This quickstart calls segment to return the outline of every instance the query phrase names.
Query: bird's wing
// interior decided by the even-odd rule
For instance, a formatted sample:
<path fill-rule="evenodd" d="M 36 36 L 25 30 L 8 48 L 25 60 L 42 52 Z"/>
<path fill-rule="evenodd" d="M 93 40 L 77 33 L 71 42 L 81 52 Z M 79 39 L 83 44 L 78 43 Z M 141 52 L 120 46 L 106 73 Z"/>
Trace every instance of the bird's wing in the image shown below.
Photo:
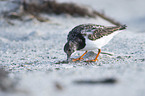
<path fill-rule="evenodd" d="M 122 27 L 120 26 L 106 27 L 102 26 L 96 26 L 98 27 L 94 27 L 87 29 L 84 28 L 81 32 L 82 35 L 88 37 L 88 39 L 93 40 L 99 39 L 100 38 L 104 36 L 106 36 L 118 30 L 121 30 Z"/>
<path fill-rule="evenodd" d="M 106 36 L 114 32 L 106 30 L 106 28 L 98 28 L 91 33 L 93 34 L 88 35 L 88 38 L 91 40 L 95 40 L 100 38 L 104 36 Z"/>

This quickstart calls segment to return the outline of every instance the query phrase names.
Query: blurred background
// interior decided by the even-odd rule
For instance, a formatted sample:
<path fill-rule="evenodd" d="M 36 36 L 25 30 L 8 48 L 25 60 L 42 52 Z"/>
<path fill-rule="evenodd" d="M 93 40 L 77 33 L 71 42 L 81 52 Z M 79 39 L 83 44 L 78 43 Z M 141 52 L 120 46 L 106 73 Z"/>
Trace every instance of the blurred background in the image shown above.
<path fill-rule="evenodd" d="M 0 0 L 0 12 L 5 12 L 3 11 L 9 10 L 15 6 L 18 5 L 24 1 L 29 4 L 33 4 L 40 5 L 45 2 L 48 1 L 55 1 L 59 3 L 74 3 L 80 6 L 84 6 L 88 8 L 92 8 L 92 9 L 104 14 L 111 18 L 112 18 L 117 21 L 118 21 L 123 24 L 126 24 L 130 30 L 134 31 L 141 32 L 145 31 L 145 10 L 144 12 L 145 6 L 145 0 L 110 0 L 112 1 L 108 0 Z M 6 6 L 8 7 L 5 7 Z"/>
<path fill-rule="evenodd" d="M 145 26 L 144 28 L 145 24 L 145 0 L 57 0 L 60 2 L 74 2 L 78 4 L 83 4 L 93 8 L 95 10 L 100 11 L 98 12 L 103 12 L 108 16 L 115 19 L 116 20 L 122 23 L 122 24 L 126 24 L 130 30 L 131 29 L 132 31 L 136 31 L 141 32 L 145 31 Z"/>
<path fill-rule="evenodd" d="M 141 96 L 145 96 L 145 88 L 144 84 L 145 80 L 145 33 L 144 35 L 145 29 L 145 0 L 0 0 L 0 96 L 82 96 L 98 96 Z M 104 54 L 100 54 L 99 61 L 91 63 L 87 63 L 82 61 L 78 62 L 74 62 L 66 63 L 62 61 L 66 59 L 66 55 L 63 50 L 64 45 L 66 42 L 68 33 L 73 27 L 83 23 L 91 23 L 100 24 L 108 26 L 126 24 L 128 29 L 120 33 L 111 40 L 107 45 L 102 48 L 102 51 L 108 51 L 111 55 Z M 97 49 L 93 53 L 92 51 L 85 57 L 91 57 L 96 56 Z M 76 52 L 72 57 L 76 58 L 77 57 L 84 52 Z M 21 95 L 24 93 L 25 95 Z"/>

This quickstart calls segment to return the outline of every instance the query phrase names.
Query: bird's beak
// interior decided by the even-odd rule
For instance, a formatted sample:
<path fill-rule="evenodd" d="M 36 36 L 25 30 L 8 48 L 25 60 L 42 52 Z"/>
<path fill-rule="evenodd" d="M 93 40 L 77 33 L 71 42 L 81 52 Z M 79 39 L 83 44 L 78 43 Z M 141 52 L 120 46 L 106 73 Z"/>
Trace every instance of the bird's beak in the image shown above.
<path fill-rule="evenodd" d="M 71 60 L 70 59 L 70 56 L 72 55 L 67 54 L 67 61 Z"/>

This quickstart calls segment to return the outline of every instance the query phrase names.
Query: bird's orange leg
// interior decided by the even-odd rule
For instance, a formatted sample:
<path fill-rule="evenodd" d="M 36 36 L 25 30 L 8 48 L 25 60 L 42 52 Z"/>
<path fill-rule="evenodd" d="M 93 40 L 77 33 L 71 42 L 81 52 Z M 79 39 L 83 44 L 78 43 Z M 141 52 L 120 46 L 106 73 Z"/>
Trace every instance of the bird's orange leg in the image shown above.
<path fill-rule="evenodd" d="M 86 51 L 83 55 L 78 58 L 72 60 L 72 61 L 76 61 L 79 60 L 79 61 L 83 60 L 83 56 L 89 51 Z"/>
<path fill-rule="evenodd" d="M 87 62 L 94 62 L 99 60 L 97 59 L 100 53 L 101 53 L 101 49 L 98 49 L 98 53 L 96 57 L 94 58 L 96 59 L 90 60 L 85 61 Z"/>

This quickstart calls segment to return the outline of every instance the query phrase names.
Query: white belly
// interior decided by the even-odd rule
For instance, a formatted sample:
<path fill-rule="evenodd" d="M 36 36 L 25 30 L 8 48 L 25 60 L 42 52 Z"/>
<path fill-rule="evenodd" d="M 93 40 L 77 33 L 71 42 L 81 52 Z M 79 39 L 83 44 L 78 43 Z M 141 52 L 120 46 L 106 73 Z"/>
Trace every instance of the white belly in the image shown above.
<path fill-rule="evenodd" d="M 86 42 L 85 40 L 86 44 L 85 48 L 81 49 L 81 51 L 91 50 L 100 49 L 101 49 L 101 47 L 107 44 L 113 37 L 115 35 L 120 32 L 115 32 L 107 36 L 104 36 L 98 39 L 93 41 L 94 40 L 89 40 L 86 36 L 85 38 Z"/>

